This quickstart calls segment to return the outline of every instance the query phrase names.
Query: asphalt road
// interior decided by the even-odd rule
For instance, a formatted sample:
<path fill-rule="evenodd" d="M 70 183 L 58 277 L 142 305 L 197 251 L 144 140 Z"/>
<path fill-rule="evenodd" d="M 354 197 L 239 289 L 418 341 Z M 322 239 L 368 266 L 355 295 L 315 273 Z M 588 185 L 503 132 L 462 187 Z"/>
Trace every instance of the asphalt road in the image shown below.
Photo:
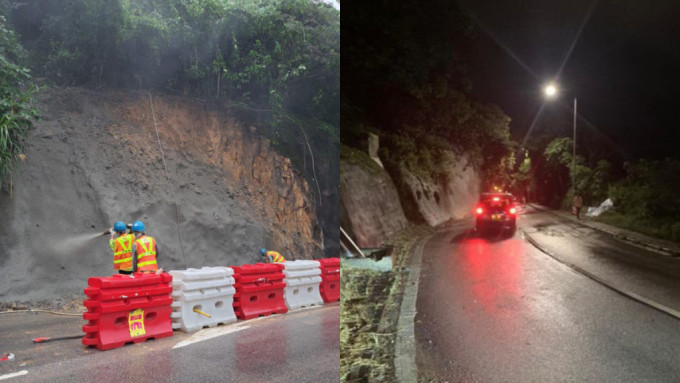
<path fill-rule="evenodd" d="M 77 334 L 84 321 L 78 318 L 58 317 L 46 314 L 0 314 L 0 352 L 11 352 L 15 354 L 15 360 L 0 362 L 0 381 L 13 383 L 26 382 L 149 382 L 338 382 L 340 377 L 339 356 L 339 304 L 335 303 L 318 308 L 298 310 L 282 315 L 276 315 L 203 330 L 193 334 L 177 332 L 170 338 L 160 339 L 107 351 L 84 347 L 78 339 L 32 345 L 31 339 L 38 336 L 58 336 Z"/>
<path fill-rule="evenodd" d="M 510 237 L 496 234 L 480 237 L 470 230 L 473 221 L 463 223 L 433 237 L 424 247 L 418 295 L 415 329 L 417 341 L 417 361 L 420 378 L 425 381 L 463 382 L 680 382 L 680 320 L 629 298 L 601 284 L 543 253 L 523 239 L 522 230 L 562 261 L 575 265 L 612 284 L 679 309 L 678 260 L 625 244 L 564 219 L 529 209 L 518 220 L 519 231 Z"/>

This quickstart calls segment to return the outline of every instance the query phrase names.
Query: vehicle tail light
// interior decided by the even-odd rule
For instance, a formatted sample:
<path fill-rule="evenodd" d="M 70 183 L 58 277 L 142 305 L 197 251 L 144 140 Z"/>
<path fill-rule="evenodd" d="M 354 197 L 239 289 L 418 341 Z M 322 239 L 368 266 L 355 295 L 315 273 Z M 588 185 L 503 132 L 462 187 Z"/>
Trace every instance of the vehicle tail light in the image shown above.
<path fill-rule="evenodd" d="M 484 211 L 482 207 L 477 207 L 475 211 L 477 215 L 479 215 L 483 214 L 483 210 Z"/>
<path fill-rule="evenodd" d="M 511 207 L 509 210 L 509 212 L 511 215 L 515 215 L 517 212 L 516 208 L 515 207 Z"/>

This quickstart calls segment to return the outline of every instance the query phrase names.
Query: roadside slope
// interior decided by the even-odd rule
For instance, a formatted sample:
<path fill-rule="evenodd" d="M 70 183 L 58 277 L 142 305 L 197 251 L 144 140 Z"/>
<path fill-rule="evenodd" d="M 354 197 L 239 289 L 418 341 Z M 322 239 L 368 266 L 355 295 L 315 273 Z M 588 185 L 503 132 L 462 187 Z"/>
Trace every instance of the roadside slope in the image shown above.
<path fill-rule="evenodd" d="M 43 115 L 28 141 L 25 161 L 12 181 L 12 191 L 4 190 L 0 196 L 0 210 L 5 214 L 0 226 L 0 302 L 48 300 L 71 294 L 80 295 L 88 277 L 113 273 L 107 237 L 97 236 L 117 220 L 144 220 L 147 232 L 159 240 L 159 264 L 166 269 L 251 263 L 255 261 L 259 247 L 275 248 L 293 260 L 322 256 L 322 238 L 306 181 L 290 166 L 290 161 L 274 152 L 269 141 L 263 138 L 252 128 L 244 128 L 228 116 L 218 112 L 206 102 L 153 94 L 153 116 L 147 92 L 99 92 L 78 88 L 45 91 L 39 102 Z M 166 176 L 154 126 L 154 114 L 164 151 L 170 180 Z M 178 202 L 178 215 L 170 185 Z"/>

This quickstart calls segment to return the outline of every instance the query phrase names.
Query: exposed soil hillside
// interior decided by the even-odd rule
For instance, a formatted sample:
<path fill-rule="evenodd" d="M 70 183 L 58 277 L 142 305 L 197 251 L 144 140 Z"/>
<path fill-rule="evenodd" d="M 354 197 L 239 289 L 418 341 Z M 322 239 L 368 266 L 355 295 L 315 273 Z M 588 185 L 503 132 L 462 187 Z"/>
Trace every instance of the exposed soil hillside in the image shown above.
<path fill-rule="evenodd" d="M 28 141 L 25 161 L 12 179 L 12 188 L 5 187 L 0 195 L 0 302 L 46 300 L 81 294 L 89 276 L 112 274 L 112 255 L 108 247 L 108 238 L 99 235 L 117 220 L 145 222 L 148 233 L 159 241 L 159 264 L 167 270 L 189 267 L 237 265 L 256 262 L 259 247 L 275 248 L 289 259 L 319 258 L 323 255 L 322 237 L 310 191 L 305 181 L 290 165 L 290 161 L 273 151 L 270 142 L 251 127 L 244 127 L 206 103 L 179 97 L 153 94 L 153 116 L 148 92 L 102 92 L 73 88 L 44 91 L 38 105 L 44 113 Z M 154 114 L 170 178 L 167 179 L 154 125 Z"/>

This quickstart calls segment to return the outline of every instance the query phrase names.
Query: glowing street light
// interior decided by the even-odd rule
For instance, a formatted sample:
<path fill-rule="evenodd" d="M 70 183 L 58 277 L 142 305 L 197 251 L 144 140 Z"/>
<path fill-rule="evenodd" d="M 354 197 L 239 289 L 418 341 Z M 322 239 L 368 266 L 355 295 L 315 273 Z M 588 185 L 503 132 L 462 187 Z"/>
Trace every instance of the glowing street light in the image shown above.
<path fill-rule="evenodd" d="M 550 98 L 554 97 L 556 95 L 557 91 L 557 89 L 555 85 L 551 83 L 550 83 L 544 88 L 544 92 L 547 97 Z"/>

